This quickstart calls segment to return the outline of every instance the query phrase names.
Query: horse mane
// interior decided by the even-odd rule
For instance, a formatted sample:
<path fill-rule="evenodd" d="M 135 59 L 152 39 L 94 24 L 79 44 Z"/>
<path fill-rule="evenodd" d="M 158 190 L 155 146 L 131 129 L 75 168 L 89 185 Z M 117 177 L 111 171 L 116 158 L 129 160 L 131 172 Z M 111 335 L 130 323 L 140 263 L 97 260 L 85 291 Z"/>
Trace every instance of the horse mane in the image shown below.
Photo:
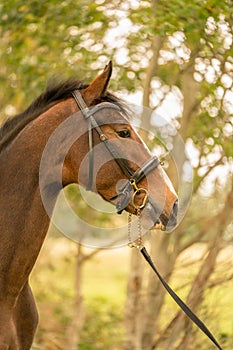
<path fill-rule="evenodd" d="M 63 81 L 59 81 L 55 80 L 49 82 L 44 92 L 35 99 L 29 106 L 26 110 L 19 114 L 5 121 L 3 125 L 0 128 L 0 152 L 12 141 L 25 126 L 54 105 L 61 101 L 66 99 L 72 96 L 72 92 L 77 89 L 82 89 L 87 87 L 88 85 L 83 83 L 83 81 L 71 78 Z M 99 103 L 102 101 L 105 101 L 119 104 L 123 111 L 127 112 L 127 108 L 122 101 L 111 93 L 107 92 L 105 96 L 100 100 L 94 102 Z"/>

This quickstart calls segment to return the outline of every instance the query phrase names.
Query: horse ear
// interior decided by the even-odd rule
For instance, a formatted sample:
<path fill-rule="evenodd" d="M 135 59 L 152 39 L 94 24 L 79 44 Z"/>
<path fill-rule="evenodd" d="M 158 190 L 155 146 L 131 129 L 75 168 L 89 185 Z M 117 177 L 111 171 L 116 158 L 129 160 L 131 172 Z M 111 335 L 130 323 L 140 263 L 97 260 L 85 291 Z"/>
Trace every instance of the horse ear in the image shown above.
<path fill-rule="evenodd" d="M 83 96 L 87 104 L 87 105 L 91 105 L 94 100 L 98 99 L 106 94 L 107 89 L 112 72 L 112 62 L 110 61 L 101 74 L 97 76 L 85 90 L 83 90 Z"/>

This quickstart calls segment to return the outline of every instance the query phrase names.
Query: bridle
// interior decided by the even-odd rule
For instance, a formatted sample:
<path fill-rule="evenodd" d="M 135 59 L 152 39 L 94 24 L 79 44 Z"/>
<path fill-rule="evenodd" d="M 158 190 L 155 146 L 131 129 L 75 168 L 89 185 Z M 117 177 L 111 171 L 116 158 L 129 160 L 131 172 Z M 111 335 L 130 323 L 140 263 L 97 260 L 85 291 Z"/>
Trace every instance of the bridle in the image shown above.
<path fill-rule="evenodd" d="M 142 188 L 138 188 L 137 184 L 153 170 L 159 166 L 160 162 L 157 157 L 153 156 L 134 172 L 128 165 L 126 160 L 118 152 L 103 132 L 96 120 L 95 115 L 99 111 L 108 109 L 115 110 L 122 114 L 122 109 L 116 104 L 107 102 L 103 102 L 90 108 L 88 108 L 79 90 L 74 90 L 72 94 L 82 113 L 84 118 L 87 122 L 88 126 L 89 154 L 89 173 L 88 177 L 87 190 L 91 190 L 93 185 L 93 167 L 94 162 L 93 149 L 93 130 L 96 130 L 99 136 L 100 141 L 104 143 L 107 149 L 115 161 L 117 162 L 127 179 L 126 181 L 115 196 L 110 199 L 113 200 L 118 199 L 116 205 L 117 212 L 120 213 L 125 209 L 131 200 L 136 208 L 142 210 L 146 204 L 149 197 L 146 189 Z M 142 192 L 145 194 L 141 204 L 137 206 L 135 203 L 135 195 Z M 133 189 L 133 197 L 130 196 Z"/>
<path fill-rule="evenodd" d="M 79 90 L 74 90 L 72 94 L 82 113 L 84 118 L 87 122 L 88 126 L 89 152 L 89 172 L 87 190 L 91 190 L 93 185 L 93 170 L 94 166 L 93 145 L 93 135 L 92 130 L 95 129 L 99 135 L 99 139 L 103 142 L 115 161 L 117 162 L 127 179 L 125 183 L 119 191 L 118 194 L 110 199 L 118 199 L 116 206 L 118 214 L 120 213 L 126 208 L 131 200 L 136 210 L 136 214 L 140 213 L 145 206 L 147 201 L 151 201 L 145 188 L 138 188 L 137 184 L 153 170 L 159 166 L 160 162 L 157 157 L 152 157 L 142 165 L 139 169 L 134 172 L 130 169 L 126 161 L 113 146 L 101 129 L 94 116 L 99 111 L 106 109 L 116 110 L 120 113 L 122 112 L 121 108 L 116 104 L 107 102 L 103 102 L 90 108 L 88 108 Z M 179 297 L 166 282 L 160 274 L 154 264 L 144 245 L 142 243 L 141 236 L 139 239 L 129 246 L 136 247 L 140 252 L 151 267 L 167 291 L 179 306 L 185 313 L 207 336 L 215 345 L 219 350 L 223 350 L 212 334 L 206 326 Z M 144 197 L 142 202 L 140 205 L 136 205 L 135 200 L 135 195 L 141 192 L 144 192 Z M 132 189 L 134 194 L 131 196 Z"/>

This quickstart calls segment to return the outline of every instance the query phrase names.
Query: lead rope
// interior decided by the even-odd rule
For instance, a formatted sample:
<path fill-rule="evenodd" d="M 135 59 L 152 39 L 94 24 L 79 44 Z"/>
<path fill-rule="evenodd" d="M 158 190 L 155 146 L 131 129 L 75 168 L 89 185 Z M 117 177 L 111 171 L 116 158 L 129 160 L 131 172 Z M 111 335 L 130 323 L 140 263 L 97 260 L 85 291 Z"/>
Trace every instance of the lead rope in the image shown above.
<path fill-rule="evenodd" d="M 132 215 L 130 212 L 128 219 L 128 239 L 129 243 L 128 244 L 130 248 L 137 248 L 151 267 L 161 282 L 164 287 L 170 295 L 187 316 L 195 323 L 198 327 L 215 345 L 219 350 L 223 350 L 215 338 L 206 326 L 193 312 L 180 298 L 172 289 L 166 282 L 160 274 L 154 264 L 151 258 L 144 245 L 143 246 L 141 227 L 141 220 L 140 218 L 141 210 L 137 208 L 137 214 L 136 212 L 138 223 L 137 221 L 138 234 L 138 238 L 134 241 L 132 241 L 131 236 L 132 219 Z"/>

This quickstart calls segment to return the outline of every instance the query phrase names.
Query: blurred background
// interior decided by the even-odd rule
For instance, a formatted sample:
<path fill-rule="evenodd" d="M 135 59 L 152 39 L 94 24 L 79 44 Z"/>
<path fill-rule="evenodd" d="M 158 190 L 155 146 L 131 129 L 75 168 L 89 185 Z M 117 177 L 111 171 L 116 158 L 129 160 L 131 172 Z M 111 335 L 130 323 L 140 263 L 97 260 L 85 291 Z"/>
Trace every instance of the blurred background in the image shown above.
<path fill-rule="evenodd" d="M 193 168 L 193 177 L 187 176 L 184 158 L 177 165 L 165 159 L 165 167 L 188 208 L 180 224 L 171 235 L 161 232 L 154 232 L 147 237 L 147 245 L 160 272 L 178 293 L 209 327 L 225 350 L 233 349 L 233 135 L 233 0 L 227 0 L 154 0 L 150 1 L 124 0 L 72 1 L 43 0 L 37 1 L 9 0 L 0 2 L 0 102 L 1 122 L 24 110 L 45 88 L 48 80 L 55 76 L 59 78 L 75 77 L 88 82 L 112 59 L 114 67 L 110 90 L 126 100 L 149 108 L 153 113 L 141 117 L 140 124 L 148 130 L 154 125 L 154 116 L 162 116 L 167 121 L 159 131 L 166 143 L 158 145 L 158 152 L 173 151 L 177 132 L 183 140 L 187 157 Z M 50 231 L 31 277 L 31 283 L 36 299 L 40 315 L 40 322 L 32 349 L 107 350 L 192 350 L 196 349 L 205 350 L 214 348 L 207 338 L 184 316 L 149 270 L 137 251 L 132 251 L 127 247 L 111 249 L 89 249 L 71 241 L 51 226 Z M 66 190 L 67 197 L 78 214 L 99 225 L 117 225 L 117 220 L 128 219 L 96 212 L 91 213 L 80 197 L 78 187 L 71 187 Z M 156 149 L 157 140 L 142 132 L 142 136 L 152 149 Z M 182 179 L 182 186 L 178 186 L 177 171 Z"/>

